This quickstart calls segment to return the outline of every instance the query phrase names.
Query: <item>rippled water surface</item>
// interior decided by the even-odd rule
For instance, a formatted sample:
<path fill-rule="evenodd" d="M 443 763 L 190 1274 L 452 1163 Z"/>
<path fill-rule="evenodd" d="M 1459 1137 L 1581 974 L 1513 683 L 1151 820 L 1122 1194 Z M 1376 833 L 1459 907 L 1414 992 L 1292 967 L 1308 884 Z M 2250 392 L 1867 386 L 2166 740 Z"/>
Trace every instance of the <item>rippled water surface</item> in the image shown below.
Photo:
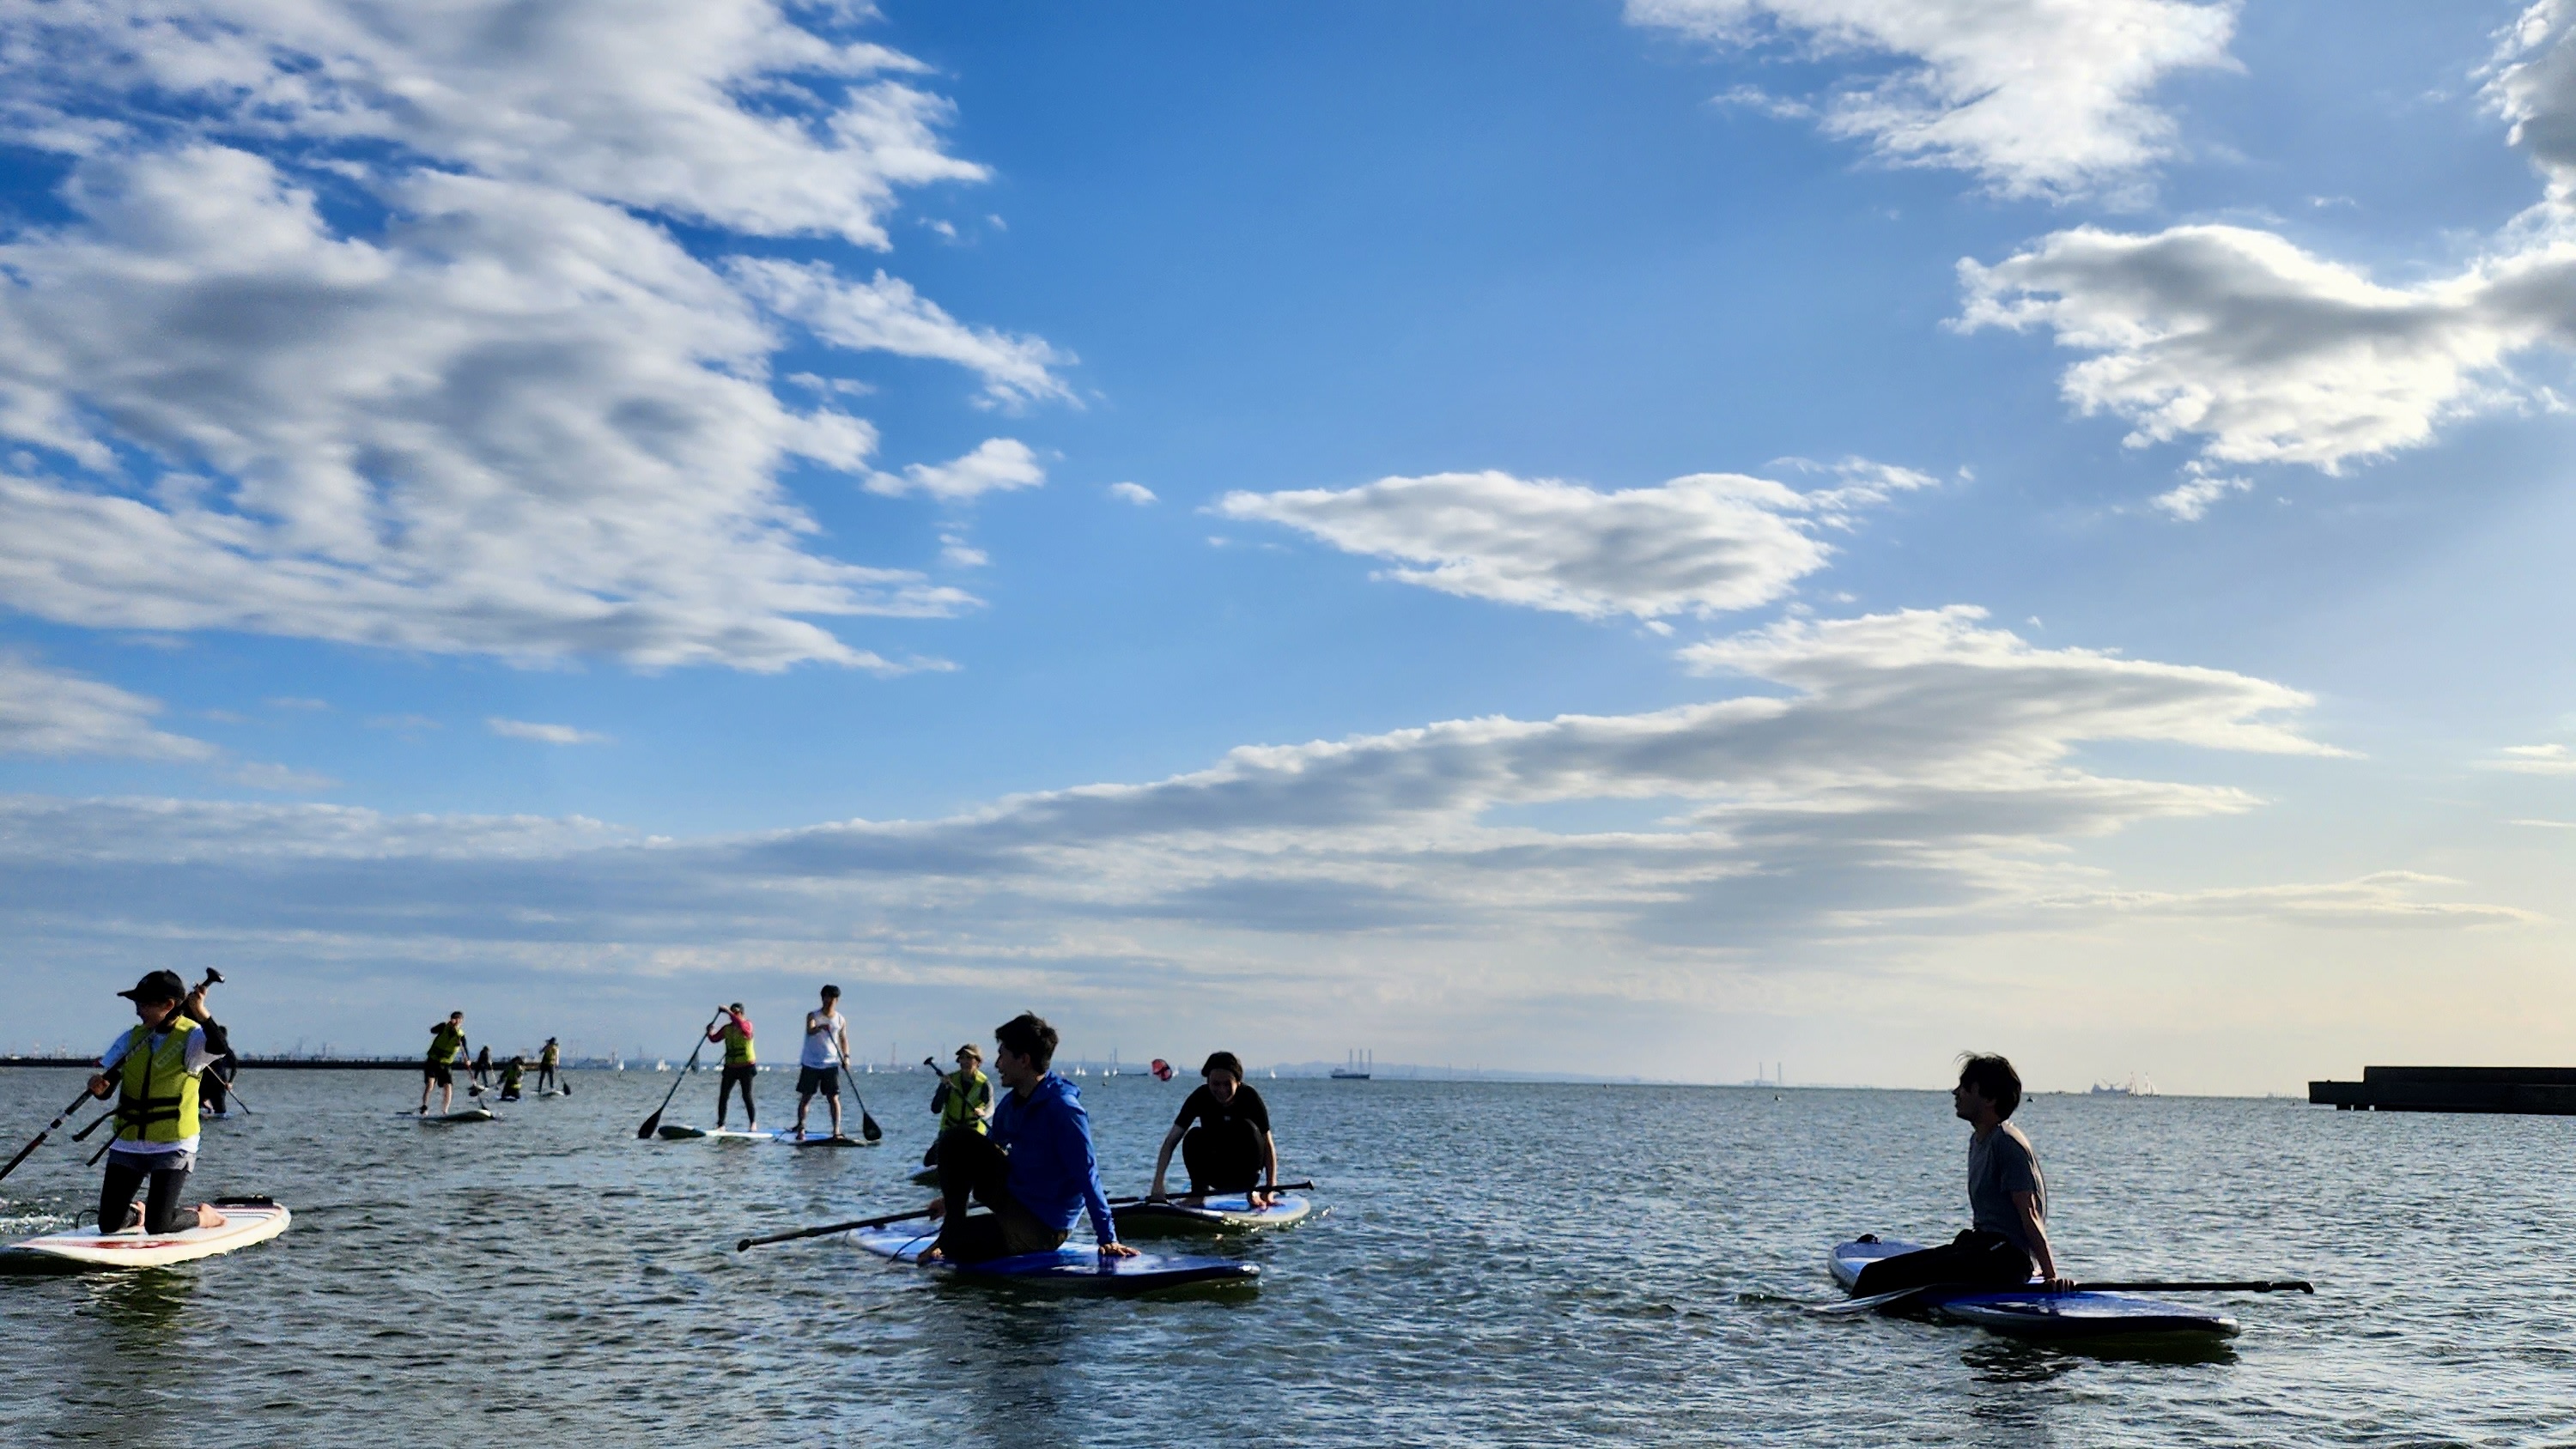
<path fill-rule="evenodd" d="M 271 1244 L 175 1270 L 118 1277 L 0 1280 L 0 1443 L 168 1444 L 765 1443 L 1855 1443 L 2130 1444 L 2566 1442 L 2576 1433 L 2576 1295 L 2563 1254 L 2576 1120 L 2337 1113 L 2282 1101 L 2032 1099 L 2020 1114 L 2049 1171 L 2060 1260 L 2078 1277 L 2223 1274 L 2314 1278 L 2318 1296 L 2226 1299 L 2246 1330 L 2227 1350 L 2181 1359 L 2063 1353 L 1924 1322 L 1813 1320 L 1776 1299 L 1824 1297 L 1823 1249 L 1859 1231 L 1942 1237 L 1959 1226 L 1964 1131 L 1939 1093 L 1266 1081 L 1290 1175 L 1317 1178 L 1328 1215 L 1273 1237 L 1222 1247 L 1263 1265 L 1258 1292 L 1173 1300 L 1045 1297 L 896 1270 L 830 1237 L 736 1254 L 737 1236 L 919 1205 L 906 1178 L 929 1134 L 926 1079 L 866 1078 L 887 1145 L 862 1152 L 632 1138 L 671 1077 L 580 1072 L 573 1098 L 519 1103 L 501 1122 L 439 1129 L 391 1119 L 417 1085 L 398 1073 L 248 1072 L 243 1079 L 260 1115 L 209 1126 L 198 1195 L 268 1191 L 295 1209 L 294 1230 Z M 1183 1086 L 1133 1077 L 1085 1082 L 1113 1192 L 1140 1191 Z M 12 1236 L 55 1229 L 94 1199 L 96 1175 L 58 1140 L 0 1186 Z M 78 1088 L 66 1071 L 0 1071 L 0 1150 L 12 1151 Z M 715 1077 L 689 1080 L 668 1120 L 707 1122 Z"/>

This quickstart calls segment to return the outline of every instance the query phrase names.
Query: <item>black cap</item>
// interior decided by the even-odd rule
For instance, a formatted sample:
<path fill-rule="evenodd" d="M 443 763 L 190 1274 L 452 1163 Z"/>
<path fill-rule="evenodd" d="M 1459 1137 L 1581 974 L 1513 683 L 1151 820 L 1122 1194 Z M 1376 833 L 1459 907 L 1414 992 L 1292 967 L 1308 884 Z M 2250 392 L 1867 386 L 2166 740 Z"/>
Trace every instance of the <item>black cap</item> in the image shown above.
<path fill-rule="evenodd" d="M 117 993 L 121 997 L 136 1001 L 155 1000 L 182 1001 L 188 994 L 184 981 L 177 973 L 165 969 L 151 972 L 142 977 L 133 989 Z"/>

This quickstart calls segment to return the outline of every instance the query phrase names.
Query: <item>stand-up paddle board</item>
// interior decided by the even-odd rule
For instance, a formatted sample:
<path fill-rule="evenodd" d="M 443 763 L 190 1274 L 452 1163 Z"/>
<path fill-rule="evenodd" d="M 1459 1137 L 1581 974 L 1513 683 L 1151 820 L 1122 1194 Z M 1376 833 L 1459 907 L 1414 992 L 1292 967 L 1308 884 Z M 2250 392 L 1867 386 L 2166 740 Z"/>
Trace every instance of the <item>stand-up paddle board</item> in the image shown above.
<path fill-rule="evenodd" d="M 2178 1303 L 2116 1293 L 2087 1291 L 2052 1293 L 2034 1283 L 2031 1287 L 1994 1289 L 1965 1285 L 1928 1288 L 1907 1301 L 1906 1306 L 1940 1318 L 2017 1336 L 2054 1339 L 2165 1336 L 2225 1337 L 2240 1332 L 2237 1321 L 2224 1315 Z M 1877 1260 L 1919 1250 L 1921 1245 L 1895 1240 L 1864 1239 L 1835 1245 L 1828 1264 L 1834 1279 L 1847 1290 L 1854 1286 L 1862 1269 Z"/>
<path fill-rule="evenodd" d="M 863 1250 L 899 1263 L 927 1267 L 965 1279 L 1026 1284 L 1072 1290 L 1133 1293 L 1204 1284 L 1254 1285 L 1261 1271 L 1256 1265 L 1224 1258 L 1143 1253 L 1127 1258 L 1103 1258 L 1093 1246 L 1069 1244 L 1053 1252 L 1019 1255 L 966 1265 L 949 1264 L 943 1259 L 923 1263 L 922 1255 L 936 1244 L 936 1229 L 897 1226 L 853 1232 L 850 1237 Z"/>
<path fill-rule="evenodd" d="M 748 1131 L 725 1128 L 704 1128 L 683 1124 L 665 1124 L 658 1129 L 658 1135 L 665 1140 L 703 1139 L 761 1141 L 773 1141 L 780 1135 L 774 1132 L 755 1130 Z"/>
<path fill-rule="evenodd" d="M 440 1114 L 426 1114 L 411 1112 L 401 1112 L 392 1114 L 396 1119 L 435 1125 L 457 1124 L 498 1120 L 498 1114 L 489 1107 L 476 1106 Z"/>
<path fill-rule="evenodd" d="M 1209 1195 L 1195 1203 L 1181 1199 L 1114 1205 L 1113 1216 L 1121 1237 L 1227 1233 L 1286 1227 L 1305 1220 L 1314 1211 L 1311 1200 L 1294 1194 L 1275 1196 L 1266 1208 L 1254 1209 L 1247 1194 Z"/>
<path fill-rule="evenodd" d="M 278 1236 L 288 1228 L 292 1217 L 286 1207 L 264 1199 L 218 1199 L 213 1205 L 224 1220 L 220 1226 L 192 1228 L 169 1234 L 147 1235 L 139 1227 L 114 1234 L 70 1233 L 33 1238 L 0 1249 L 0 1274 L 58 1273 L 168 1266 L 233 1251 Z"/>
<path fill-rule="evenodd" d="M 810 1133 L 800 1136 L 791 1132 L 784 1131 L 763 1135 L 782 1144 L 799 1148 L 843 1148 L 872 1147 L 879 1144 L 861 1138 Z"/>

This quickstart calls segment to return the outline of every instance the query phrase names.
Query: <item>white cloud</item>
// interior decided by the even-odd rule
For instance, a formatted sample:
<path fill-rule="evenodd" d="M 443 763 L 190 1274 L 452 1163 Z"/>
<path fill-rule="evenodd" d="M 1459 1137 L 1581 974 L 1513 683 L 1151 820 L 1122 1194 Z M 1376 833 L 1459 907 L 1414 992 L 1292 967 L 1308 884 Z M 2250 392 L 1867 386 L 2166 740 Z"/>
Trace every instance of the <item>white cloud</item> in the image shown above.
<path fill-rule="evenodd" d="M 609 736 L 583 730 L 569 725 L 521 721 L 491 716 L 485 721 L 490 732 L 498 736 L 561 746 L 608 742 Z"/>
<path fill-rule="evenodd" d="M 2487 768 L 2523 774 L 2542 775 L 2576 775 L 2576 752 L 2560 742 L 2536 745 L 2504 747 L 2497 752 L 2502 758 L 2484 762 Z"/>
<path fill-rule="evenodd" d="M 944 464 L 909 464 L 900 475 L 870 472 L 865 485 L 868 491 L 893 496 L 919 493 L 943 502 L 970 502 L 988 492 L 1042 486 L 1046 473 L 1031 448 L 1011 438 L 987 439 L 972 452 Z"/>
<path fill-rule="evenodd" d="M 2178 70 L 2234 66 L 2228 55 L 2236 5 L 2175 0 L 1627 0 L 1629 22 L 1669 29 L 1714 45 L 1745 48 L 1779 37 L 1818 53 L 1894 57 L 1894 73 L 1844 84 L 1812 102 L 1828 134 L 1864 140 L 1889 163 L 1962 168 L 2006 195 L 2068 196 L 2124 183 L 2173 150 L 2173 122 L 2146 99 L 2163 78 Z M 1810 103 L 1739 87 L 1723 99 L 1792 115 Z"/>
<path fill-rule="evenodd" d="M 163 710 L 159 702 L 83 676 L 51 669 L 10 653 L 0 652 L 0 754 L 58 757 L 83 756 L 198 762 L 215 760 L 222 752 L 206 742 L 153 729 L 149 721 Z"/>
<path fill-rule="evenodd" d="M 1598 618 L 1625 613 L 1641 618 L 1748 608 L 1778 598 L 1800 577 L 1822 566 L 1832 550 L 1812 536 L 1816 525 L 1844 525 L 1852 508 L 1882 501 L 1891 490 L 1928 486 L 1930 479 L 1907 470 L 1852 460 L 1833 469 L 1846 479 L 1841 487 L 1803 493 L 1771 480 L 1736 474 L 1692 474 L 1655 487 L 1604 492 L 1556 480 L 1530 480 L 1495 471 L 1388 478 L 1354 489 L 1227 494 L 1214 508 L 1225 517 L 1285 524 L 1352 553 L 1399 560 L 1390 577 L 1456 594 Z"/>
<path fill-rule="evenodd" d="M 85 152 L 132 144 L 175 129 L 333 146 L 360 170 L 406 170 L 411 158 L 757 234 L 834 233 L 869 246 L 885 245 L 882 217 L 898 187 L 982 179 L 984 169 L 944 154 L 937 134 L 948 104 L 894 77 L 920 73 L 918 62 L 878 46 L 826 38 L 771 0 L 442 0 L 92 0 L 78 4 L 14 6 L 0 70 L 9 127 L 40 144 Z"/>
<path fill-rule="evenodd" d="M 590 201 L 472 178 L 425 175 L 401 188 L 409 213 L 379 242 L 333 237 L 308 195 L 245 152 L 200 148 L 84 169 L 73 190 L 90 224 L 0 246 L 0 427 L 88 464 L 78 480 L 0 475 L 0 599 L 42 616 L 95 627 L 243 629 L 413 649 L 536 657 L 598 653 L 649 666 L 711 662 L 768 670 L 803 660 L 885 666 L 797 615 L 941 616 L 972 601 L 906 572 L 854 567 L 804 551 L 811 525 L 773 476 L 791 453 L 854 469 L 873 445 L 873 429 L 840 413 L 791 414 L 755 379 L 770 340 L 722 281 L 648 225 Z M 120 443 L 150 450 L 131 470 L 110 450 Z"/>
<path fill-rule="evenodd" d="M 2546 177 L 2550 197 L 2564 201 L 2576 192 L 2576 4 L 2566 0 L 2541 0 L 2529 6 L 2503 34 L 2490 70 L 2485 96 L 2511 126 L 2510 143 L 2523 149 Z"/>
<path fill-rule="evenodd" d="M 2250 490 L 2251 480 L 2241 477 L 2223 476 L 2208 470 L 2205 466 L 2195 463 L 2187 467 L 2185 481 L 2166 493 L 2158 495 L 2152 500 L 2153 506 L 2183 521 L 2196 521 L 2205 516 L 2209 508 L 2228 494 Z"/>
<path fill-rule="evenodd" d="M 1963 260 L 1964 327 L 2050 328 L 2059 345 L 2097 354 L 2065 372 L 2063 391 L 2085 413 L 2108 412 L 2129 420 L 2133 447 L 2198 435 L 2205 458 L 2221 463 L 2301 463 L 2334 473 L 2350 462 L 2426 444 L 2445 420 L 2512 403 L 2521 394 L 2508 363 L 2525 349 L 2576 340 L 2576 241 L 2543 238 L 2476 263 L 2454 277 L 2404 288 L 2382 287 L 2350 268 L 2315 257 L 2270 232 L 2195 224 L 2139 237 L 2086 228 L 2057 233 L 1991 268 Z"/>
<path fill-rule="evenodd" d="M 860 11 L 749 0 L 570 0 L 536 10 L 504 0 L 402 5 L 363 0 L 87 0 L 16 10 L 0 58 L 0 139 L 62 156 L 66 220 L 19 232 L 0 252 L 0 434 L 33 446 L 0 472 L 0 601 L 63 623 L 161 631 L 228 628 L 436 652 L 776 669 L 807 660 L 893 670 L 816 620 L 953 614 L 975 601 L 907 570 L 857 567 L 814 552 L 821 532 L 780 481 L 799 458 L 865 478 L 877 431 L 834 407 L 796 412 L 772 396 L 768 366 L 781 345 L 759 304 L 792 313 L 829 345 L 897 351 L 969 367 L 993 399 L 1070 398 L 1044 341 L 963 324 L 895 278 L 843 285 L 818 268 L 725 259 L 744 237 L 823 233 L 882 246 L 884 214 L 901 188 L 984 175 L 939 149 L 946 103 L 911 87 L 918 63 L 842 34 Z M 694 224 L 693 254 L 654 215 Z"/>
<path fill-rule="evenodd" d="M 2387 871 L 2341 882 L 2265 887 L 2223 888 L 2192 892 L 2102 891 L 2073 894 L 2036 903 L 2043 910 L 2214 920 L 2269 920 L 2300 924 L 2379 930 L 2410 927 L 2445 928 L 2536 924 L 2544 919 L 2536 913 L 2497 904 L 2427 900 L 2420 895 L 2426 887 L 2458 886 L 2457 880 L 2407 871 Z"/>
<path fill-rule="evenodd" d="M 1074 361 L 1042 340 L 962 325 L 934 303 L 920 297 L 908 284 L 881 271 L 867 284 L 845 282 L 824 265 L 760 259 L 735 262 L 731 270 L 747 294 L 776 313 L 801 323 L 827 342 L 854 351 L 879 351 L 956 363 L 982 376 L 989 400 L 1010 405 L 1045 399 L 1074 400 L 1072 392 L 1051 369 Z"/>
<path fill-rule="evenodd" d="M 1112 497 L 1139 506 L 1149 505 L 1157 501 L 1157 495 L 1144 486 L 1133 482 L 1119 482 L 1110 485 L 1107 490 Z"/>

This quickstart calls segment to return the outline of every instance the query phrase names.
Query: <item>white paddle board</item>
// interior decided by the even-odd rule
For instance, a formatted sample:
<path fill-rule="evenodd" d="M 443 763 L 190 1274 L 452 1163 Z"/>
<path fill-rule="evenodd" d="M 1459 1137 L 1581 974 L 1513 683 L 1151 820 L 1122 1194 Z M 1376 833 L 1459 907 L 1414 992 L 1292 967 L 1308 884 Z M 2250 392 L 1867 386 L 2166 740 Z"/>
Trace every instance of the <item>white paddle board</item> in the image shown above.
<path fill-rule="evenodd" d="M 276 1237 L 288 1228 L 292 1216 L 286 1207 L 266 1200 L 219 1201 L 213 1205 L 224 1221 L 220 1226 L 193 1228 L 170 1234 L 150 1235 L 137 1228 L 113 1234 L 67 1233 L 29 1239 L 0 1249 L 0 1272 L 35 1273 L 162 1267 L 234 1251 Z"/>

